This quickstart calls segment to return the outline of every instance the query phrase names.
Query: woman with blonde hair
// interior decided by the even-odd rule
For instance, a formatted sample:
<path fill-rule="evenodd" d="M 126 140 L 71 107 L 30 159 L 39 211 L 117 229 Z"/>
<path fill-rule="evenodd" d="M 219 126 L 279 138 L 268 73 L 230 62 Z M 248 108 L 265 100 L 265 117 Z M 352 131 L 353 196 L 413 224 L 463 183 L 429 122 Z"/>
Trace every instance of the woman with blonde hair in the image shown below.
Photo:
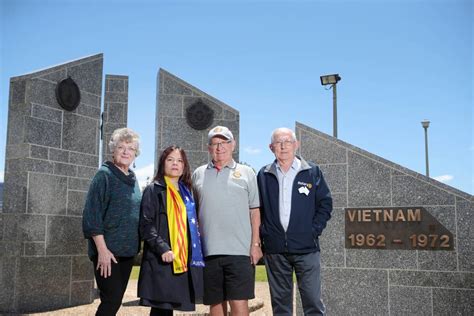
<path fill-rule="evenodd" d="M 109 148 L 113 155 L 113 160 L 104 162 L 92 180 L 87 196 L 83 214 L 83 233 L 88 242 L 88 254 L 94 265 L 95 276 L 100 296 L 101 302 L 95 315 L 115 315 L 120 308 L 132 269 L 134 256 L 139 252 L 139 233 L 138 229 L 141 194 L 136 177 L 130 166 L 139 154 L 139 135 L 129 128 L 122 128 L 114 131 L 109 142 Z"/>

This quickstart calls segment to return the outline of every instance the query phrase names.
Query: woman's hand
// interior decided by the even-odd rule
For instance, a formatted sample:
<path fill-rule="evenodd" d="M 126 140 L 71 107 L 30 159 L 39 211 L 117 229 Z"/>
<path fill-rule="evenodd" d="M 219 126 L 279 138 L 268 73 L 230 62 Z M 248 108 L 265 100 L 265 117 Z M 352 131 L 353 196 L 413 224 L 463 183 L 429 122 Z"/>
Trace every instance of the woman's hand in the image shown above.
<path fill-rule="evenodd" d="M 95 269 L 99 270 L 100 268 L 100 275 L 105 278 L 111 276 L 112 270 L 112 261 L 117 264 L 117 261 L 111 251 L 106 248 L 98 252 L 98 259 L 97 268 Z"/>
<path fill-rule="evenodd" d="M 103 235 L 97 235 L 92 237 L 96 245 L 98 253 L 97 270 L 100 270 L 100 275 L 104 278 L 111 276 L 112 270 L 112 260 L 114 263 L 118 263 L 112 252 L 107 248 L 104 237 Z"/>
<path fill-rule="evenodd" d="M 163 253 L 161 257 L 163 262 L 167 262 L 168 263 L 173 262 L 174 258 L 175 258 L 174 254 L 171 250 L 169 251 L 168 251 L 164 253 Z"/>

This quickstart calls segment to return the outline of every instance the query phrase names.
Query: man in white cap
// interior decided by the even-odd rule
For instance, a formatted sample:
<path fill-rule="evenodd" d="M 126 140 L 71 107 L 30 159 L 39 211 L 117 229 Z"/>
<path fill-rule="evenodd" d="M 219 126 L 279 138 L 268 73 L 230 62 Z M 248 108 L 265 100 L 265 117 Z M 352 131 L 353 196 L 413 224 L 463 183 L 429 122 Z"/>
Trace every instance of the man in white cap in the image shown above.
<path fill-rule="evenodd" d="M 232 133 L 226 126 L 216 126 L 209 131 L 208 138 L 208 150 L 212 159 L 210 163 L 197 168 L 193 174 L 193 183 L 199 208 L 199 220 L 206 264 L 204 271 L 204 304 L 210 305 L 210 316 L 227 315 L 227 301 L 229 302 L 233 315 L 249 315 L 248 300 L 254 298 L 255 266 L 262 256 L 259 232 L 260 221 L 259 198 L 255 172 L 250 167 L 237 163 L 233 160 L 232 155 L 235 148 L 235 141 Z"/>

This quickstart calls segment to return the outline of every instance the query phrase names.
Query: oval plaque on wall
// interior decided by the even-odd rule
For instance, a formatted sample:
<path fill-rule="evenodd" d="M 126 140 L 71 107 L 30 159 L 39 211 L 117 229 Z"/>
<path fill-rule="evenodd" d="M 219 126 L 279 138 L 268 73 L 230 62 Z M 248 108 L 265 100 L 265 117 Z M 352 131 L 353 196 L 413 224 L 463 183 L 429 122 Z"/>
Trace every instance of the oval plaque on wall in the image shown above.
<path fill-rule="evenodd" d="M 55 92 L 56 92 L 56 97 L 57 101 L 62 108 L 68 111 L 72 111 L 76 109 L 80 102 L 81 97 L 80 95 L 80 91 L 78 86 L 72 78 L 68 77 L 68 78 L 61 81 L 57 84 Z"/>
<path fill-rule="evenodd" d="M 200 100 L 199 100 L 193 104 L 186 109 L 186 119 L 188 124 L 194 129 L 199 130 L 203 130 L 211 126 L 213 122 L 214 116 L 214 112 L 208 105 L 204 103 Z"/>

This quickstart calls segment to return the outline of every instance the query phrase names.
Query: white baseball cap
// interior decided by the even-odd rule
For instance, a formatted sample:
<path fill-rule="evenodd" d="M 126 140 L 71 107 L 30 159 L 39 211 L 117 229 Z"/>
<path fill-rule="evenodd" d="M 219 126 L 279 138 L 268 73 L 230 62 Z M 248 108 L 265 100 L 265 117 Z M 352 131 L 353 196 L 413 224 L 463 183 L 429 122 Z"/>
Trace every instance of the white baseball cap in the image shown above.
<path fill-rule="evenodd" d="M 221 136 L 229 140 L 234 140 L 233 134 L 232 133 L 227 127 L 221 126 L 216 126 L 209 131 L 208 136 L 208 141 L 210 142 L 213 137 L 217 136 Z"/>

